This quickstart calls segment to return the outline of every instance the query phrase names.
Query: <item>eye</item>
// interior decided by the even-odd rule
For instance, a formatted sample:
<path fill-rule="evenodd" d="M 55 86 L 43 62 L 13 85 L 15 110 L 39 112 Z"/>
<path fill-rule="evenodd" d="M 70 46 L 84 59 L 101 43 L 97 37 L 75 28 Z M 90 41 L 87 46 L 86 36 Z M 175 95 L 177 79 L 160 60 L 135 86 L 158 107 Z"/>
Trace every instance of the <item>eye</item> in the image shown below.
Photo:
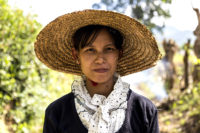
<path fill-rule="evenodd" d="M 112 52 L 110 51 L 115 51 L 116 48 L 112 47 L 108 47 L 104 50 L 108 51 Z"/>
<path fill-rule="evenodd" d="M 84 51 L 91 53 L 95 52 L 95 49 L 93 48 L 88 48 Z"/>

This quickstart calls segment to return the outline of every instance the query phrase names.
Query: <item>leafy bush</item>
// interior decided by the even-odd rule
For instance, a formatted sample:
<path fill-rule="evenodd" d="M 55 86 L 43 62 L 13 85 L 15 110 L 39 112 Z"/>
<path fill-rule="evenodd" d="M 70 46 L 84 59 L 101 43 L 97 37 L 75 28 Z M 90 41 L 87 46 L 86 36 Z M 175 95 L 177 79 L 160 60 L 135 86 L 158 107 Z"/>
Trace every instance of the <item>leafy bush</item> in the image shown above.
<path fill-rule="evenodd" d="M 44 114 L 44 110 L 49 103 L 62 95 L 64 90 L 64 93 L 70 92 L 69 85 L 72 81 L 73 78 L 70 74 L 66 80 L 66 77 L 49 70 L 37 60 L 34 54 L 34 50 L 33 43 L 38 33 L 42 26 L 35 20 L 35 16 L 31 15 L 24 16 L 22 10 L 18 9 L 13 9 L 8 5 L 6 0 L 0 0 L 0 105 L 1 103 L 0 110 L 0 127 L 8 127 L 9 132 L 24 133 L 33 132 L 37 132 L 41 131 Z M 55 80 L 58 82 L 54 84 Z M 64 83 L 67 80 L 68 82 L 64 84 Z M 60 88 L 56 87 L 60 85 Z M 0 130 L 4 130 L 5 128 Z"/>

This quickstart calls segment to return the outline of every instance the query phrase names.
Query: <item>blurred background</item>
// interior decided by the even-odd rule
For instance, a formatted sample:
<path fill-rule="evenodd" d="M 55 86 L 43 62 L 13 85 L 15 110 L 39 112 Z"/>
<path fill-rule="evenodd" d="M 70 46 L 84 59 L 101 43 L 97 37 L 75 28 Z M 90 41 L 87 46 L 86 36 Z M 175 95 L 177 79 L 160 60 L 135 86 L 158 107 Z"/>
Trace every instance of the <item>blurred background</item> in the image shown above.
<path fill-rule="evenodd" d="M 0 133 L 38 133 L 42 132 L 45 109 L 54 100 L 70 92 L 71 83 L 77 77 L 69 74 L 65 74 L 53 71 L 46 67 L 36 58 L 33 45 L 40 30 L 47 24 L 59 16 L 73 11 L 77 11 L 85 9 L 111 10 L 125 14 L 136 19 L 147 26 L 155 36 L 163 56 L 162 60 L 154 67 L 150 69 L 123 77 L 123 80 L 129 83 L 132 90 L 151 99 L 157 107 L 159 111 L 159 120 L 161 133 L 200 133 L 200 39 L 200 0 L 0 0 Z"/>

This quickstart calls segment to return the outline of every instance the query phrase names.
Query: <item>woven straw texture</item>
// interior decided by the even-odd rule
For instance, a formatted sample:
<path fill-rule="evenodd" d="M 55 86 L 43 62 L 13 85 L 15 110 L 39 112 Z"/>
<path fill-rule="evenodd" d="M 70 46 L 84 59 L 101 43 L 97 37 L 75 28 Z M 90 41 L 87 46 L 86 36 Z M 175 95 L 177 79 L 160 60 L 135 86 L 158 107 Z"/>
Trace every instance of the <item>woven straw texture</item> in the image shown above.
<path fill-rule="evenodd" d="M 117 68 L 117 72 L 122 76 L 130 74 L 144 70 L 154 66 L 161 57 L 157 44 L 154 38 L 149 30 L 143 25 L 134 19 L 129 17 L 125 15 L 110 11 L 94 10 L 85 10 L 83 11 L 79 11 L 63 15 L 48 24 L 39 34 L 35 43 L 35 51 L 36 55 L 45 65 L 54 70 L 62 72 L 69 73 L 77 75 L 82 75 L 80 67 L 73 58 L 72 55 L 71 49 L 73 46 L 72 41 L 72 37 L 75 32 L 80 28 L 89 25 L 102 25 L 109 26 L 120 31 L 124 38 L 123 46 L 123 55 L 120 59 Z"/>

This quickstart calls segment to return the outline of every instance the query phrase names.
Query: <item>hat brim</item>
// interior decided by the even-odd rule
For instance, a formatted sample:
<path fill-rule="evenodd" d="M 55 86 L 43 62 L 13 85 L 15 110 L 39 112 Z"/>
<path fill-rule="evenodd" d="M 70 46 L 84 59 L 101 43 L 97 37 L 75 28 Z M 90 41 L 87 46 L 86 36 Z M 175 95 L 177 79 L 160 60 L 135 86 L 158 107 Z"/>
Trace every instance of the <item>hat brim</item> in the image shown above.
<path fill-rule="evenodd" d="M 110 11 L 96 10 L 84 10 L 63 15 L 48 24 L 39 34 L 35 43 L 35 52 L 37 57 L 46 65 L 50 68 L 57 71 L 79 75 L 81 75 L 81 71 L 80 67 L 73 58 L 72 53 L 72 48 L 73 46 L 72 41 L 72 37 L 75 32 L 80 28 L 89 25 L 103 25 L 111 27 L 121 32 L 124 38 L 124 41 L 122 46 L 123 50 L 123 55 L 119 60 L 117 68 L 117 72 L 122 76 L 137 72 L 153 67 L 156 63 L 161 57 L 156 41 L 151 32 L 145 26 L 134 19 L 122 14 Z"/>

